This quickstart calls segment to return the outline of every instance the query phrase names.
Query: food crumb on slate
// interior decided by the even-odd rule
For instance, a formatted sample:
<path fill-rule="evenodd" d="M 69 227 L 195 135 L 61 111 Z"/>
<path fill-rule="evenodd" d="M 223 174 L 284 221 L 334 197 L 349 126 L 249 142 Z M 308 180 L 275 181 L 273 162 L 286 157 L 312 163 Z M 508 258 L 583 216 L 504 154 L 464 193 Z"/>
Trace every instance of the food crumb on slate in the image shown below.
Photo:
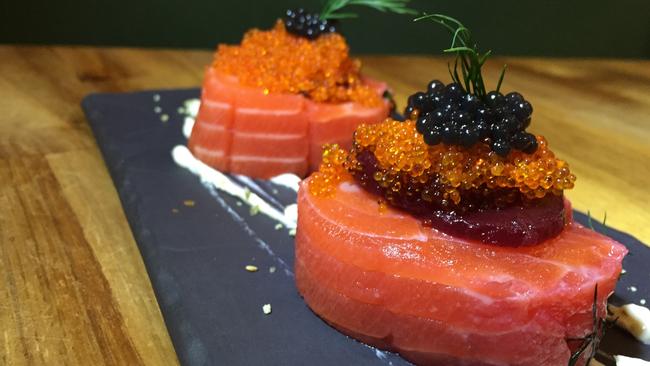
<path fill-rule="evenodd" d="M 255 206 L 251 206 L 250 211 L 250 215 L 253 216 L 257 215 L 260 211 L 260 207 L 257 205 L 253 205 Z"/>

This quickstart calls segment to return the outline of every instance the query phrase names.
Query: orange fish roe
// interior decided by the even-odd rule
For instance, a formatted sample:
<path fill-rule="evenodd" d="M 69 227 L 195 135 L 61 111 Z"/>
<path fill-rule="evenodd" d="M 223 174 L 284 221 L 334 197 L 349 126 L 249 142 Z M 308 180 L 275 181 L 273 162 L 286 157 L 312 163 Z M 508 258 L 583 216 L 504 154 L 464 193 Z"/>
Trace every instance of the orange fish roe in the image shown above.
<path fill-rule="evenodd" d="M 348 156 L 348 152 L 337 144 L 327 144 L 323 146 L 323 156 L 321 164 L 318 171 L 311 176 L 310 191 L 313 195 L 320 196 L 328 196 L 332 194 L 335 188 L 340 182 L 353 179 L 346 168 Z"/>
<path fill-rule="evenodd" d="M 287 32 L 282 21 L 278 20 L 274 28 L 267 31 L 252 29 L 245 34 L 240 45 L 219 45 L 212 65 L 218 70 L 227 74 L 237 76 L 240 83 L 244 85 L 263 88 L 270 93 L 281 93 L 302 94 L 316 102 L 338 103 L 352 101 L 370 107 L 381 106 L 381 98 L 376 91 L 363 83 L 360 73 L 361 64 L 360 60 L 349 57 L 349 48 L 344 38 L 338 32 L 320 36 L 315 41 L 293 35 Z"/>
<path fill-rule="evenodd" d="M 323 155 L 335 154 L 337 158 L 326 162 L 319 172 L 324 177 L 319 177 L 319 188 L 311 192 L 317 194 L 326 194 L 331 190 L 326 184 L 334 184 L 350 176 L 349 172 L 362 171 L 363 167 L 356 157 L 362 151 L 371 151 L 382 169 L 374 171 L 373 179 L 383 188 L 395 195 L 405 193 L 409 195 L 418 194 L 426 201 L 432 201 L 435 192 L 430 192 L 427 187 L 437 187 L 443 191 L 443 199 L 459 205 L 463 191 L 493 191 L 501 189 L 516 189 L 530 199 L 541 198 L 550 193 L 561 196 L 563 190 L 573 188 L 576 177 L 570 171 L 567 163 L 556 158 L 543 137 L 537 135 L 538 149 L 534 154 L 527 154 L 520 151 L 512 151 L 504 158 L 491 151 L 487 144 L 478 143 L 469 148 L 453 145 L 440 144 L 432 146 L 427 145 L 420 134 L 415 129 L 415 122 L 411 120 L 401 122 L 389 119 L 382 123 L 374 125 L 360 125 L 355 134 L 353 150 L 344 159 L 339 147 L 328 147 Z"/>

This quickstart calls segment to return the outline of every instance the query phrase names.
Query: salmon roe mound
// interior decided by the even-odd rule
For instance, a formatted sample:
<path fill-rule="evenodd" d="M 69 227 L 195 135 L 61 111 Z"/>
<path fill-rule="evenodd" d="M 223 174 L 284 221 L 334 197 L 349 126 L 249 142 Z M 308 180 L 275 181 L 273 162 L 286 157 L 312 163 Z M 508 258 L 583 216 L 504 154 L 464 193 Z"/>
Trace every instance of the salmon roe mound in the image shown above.
<path fill-rule="evenodd" d="M 320 196 L 329 196 L 335 192 L 335 188 L 340 182 L 352 180 L 352 177 L 347 170 L 349 153 L 337 144 L 325 144 L 323 148 L 322 160 L 318 171 L 311 176 L 310 191 L 313 195 Z"/>
<path fill-rule="evenodd" d="M 326 195 L 332 192 L 338 182 L 348 179 L 356 172 L 361 172 L 365 167 L 355 158 L 364 151 L 372 152 L 381 169 L 374 172 L 373 177 L 380 187 L 395 195 L 406 194 L 419 194 L 426 202 L 438 199 L 446 200 L 458 205 L 464 192 L 473 191 L 493 192 L 500 190 L 512 190 L 521 192 L 528 199 L 542 198 L 548 194 L 561 195 L 564 189 L 572 189 L 576 178 L 570 171 L 568 165 L 564 160 L 557 159 L 542 136 L 537 136 L 538 148 L 534 154 L 528 154 L 518 151 L 512 151 L 504 158 L 494 153 L 486 143 L 478 143 L 469 148 L 453 145 L 440 144 L 432 146 L 427 145 L 415 128 L 415 122 L 411 120 L 403 122 L 388 119 L 382 123 L 374 125 L 360 125 L 355 133 L 353 149 L 348 153 L 335 146 L 325 147 L 323 164 L 313 180 L 311 190 L 314 195 Z M 442 196 L 430 191 L 428 187 L 436 187 L 442 191 Z"/>
<path fill-rule="evenodd" d="M 219 71 L 236 76 L 242 85 L 264 88 L 265 93 L 281 93 L 302 94 L 316 102 L 339 103 L 353 101 L 369 107 L 381 106 L 382 101 L 376 90 L 364 84 L 360 75 L 361 61 L 350 57 L 348 45 L 343 37 L 336 32 L 321 36 L 314 40 L 296 36 L 287 32 L 282 21 L 278 20 L 274 28 L 267 31 L 252 29 L 245 34 L 240 45 L 219 45 L 212 66 Z"/>

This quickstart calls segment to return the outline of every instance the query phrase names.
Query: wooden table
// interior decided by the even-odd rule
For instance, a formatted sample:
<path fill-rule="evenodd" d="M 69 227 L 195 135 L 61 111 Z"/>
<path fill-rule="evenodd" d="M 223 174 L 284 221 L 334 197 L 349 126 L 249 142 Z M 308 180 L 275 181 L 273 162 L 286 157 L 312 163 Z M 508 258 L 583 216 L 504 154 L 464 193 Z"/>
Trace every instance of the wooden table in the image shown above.
<path fill-rule="evenodd" d="M 91 92 L 113 92 L 197 86 L 201 81 L 203 68 L 211 59 L 210 52 L 95 48 L 0 46 L 0 300 L 0 364 L 165 365 L 178 363 L 142 261 L 113 186 L 79 104 L 82 97 Z M 607 211 L 608 223 L 650 244 L 650 70 L 649 61 L 590 60 L 494 59 L 485 72 L 491 86 L 504 60 L 510 65 L 503 88 L 520 90 L 535 105 L 533 131 L 546 135 L 557 155 L 569 161 L 578 178 L 576 188 L 568 193 L 576 207 L 600 219 Z M 448 80 L 445 60 L 419 57 L 380 57 L 363 57 L 368 75 L 387 81 L 395 90 L 401 105 L 409 93 L 422 88 L 433 76 Z"/>

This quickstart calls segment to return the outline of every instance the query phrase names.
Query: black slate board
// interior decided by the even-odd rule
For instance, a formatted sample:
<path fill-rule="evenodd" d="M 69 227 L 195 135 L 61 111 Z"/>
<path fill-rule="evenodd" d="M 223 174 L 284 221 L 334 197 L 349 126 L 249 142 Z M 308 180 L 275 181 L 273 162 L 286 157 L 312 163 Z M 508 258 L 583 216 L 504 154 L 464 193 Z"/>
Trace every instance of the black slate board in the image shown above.
<path fill-rule="evenodd" d="M 194 175 L 173 163 L 170 152 L 175 145 L 186 143 L 181 131 L 184 117 L 176 111 L 185 100 L 198 97 L 199 89 L 188 89 L 116 94 L 92 94 L 83 100 L 82 105 L 104 157 L 144 260 L 176 351 L 182 365 L 295 365 L 308 363 L 314 365 L 409 365 L 406 361 L 391 353 L 377 351 L 342 335 L 328 326 L 312 313 L 297 294 L 293 277 L 293 238 L 284 230 L 276 230 L 274 222 L 261 215 L 251 216 L 247 207 L 228 195 L 211 192 Z M 650 300 L 650 250 L 633 237 L 594 222 L 596 229 L 625 244 L 631 251 L 624 264 L 627 273 L 622 277 L 612 302 L 616 304 Z M 622 331 L 615 329 L 609 332 L 601 348 L 606 352 L 650 359 L 650 347 L 644 346 Z M 258 192 L 274 197 L 276 206 L 281 207 L 295 199 L 295 192 L 258 180 Z M 261 270 L 250 274 L 243 269 L 246 264 L 254 264 Z M 263 315 L 262 304 L 272 304 L 272 315 Z M 586 223 L 587 216 L 576 212 L 576 220 Z M 184 206 L 185 199 L 195 201 L 194 207 Z M 161 119 L 162 113 L 171 117 L 165 123 Z M 635 293 L 629 290 L 631 285 L 639 288 Z M 278 268 L 270 274 L 269 267 Z"/>

